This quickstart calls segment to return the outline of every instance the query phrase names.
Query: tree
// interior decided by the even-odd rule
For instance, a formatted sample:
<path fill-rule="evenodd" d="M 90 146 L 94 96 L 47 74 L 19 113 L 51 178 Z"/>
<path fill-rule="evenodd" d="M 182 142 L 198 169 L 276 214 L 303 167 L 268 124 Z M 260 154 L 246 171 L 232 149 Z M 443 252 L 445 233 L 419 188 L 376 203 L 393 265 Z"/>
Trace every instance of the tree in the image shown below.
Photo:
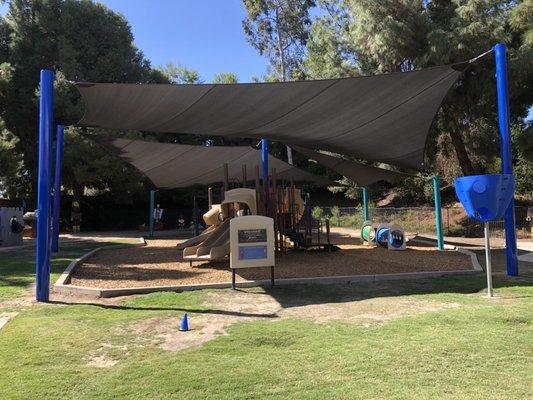
<path fill-rule="evenodd" d="M 245 33 L 250 44 L 258 50 L 260 54 L 267 56 L 280 81 L 285 81 L 294 77 L 293 75 L 301 61 L 309 33 L 311 22 L 309 11 L 315 4 L 315 0 L 243 0 L 247 15 L 242 22 Z"/>
<path fill-rule="evenodd" d="M 295 74 L 301 70 L 300 66 L 309 34 L 309 28 L 312 22 L 308 11 L 315 6 L 315 0 L 243 0 L 247 15 L 242 24 L 249 43 L 258 50 L 260 54 L 268 57 L 272 68 L 280 81 L 285 81 L 295 78 Z M 287 156 L 289 164 L 293 164 L 292 149 L 287 145 Z"/>
<path fill-rule="evenodd" d="M 169 61 L 165 66 L 159 67 L 159 71 L 172 83 L 177 84 L 198 84 L 204 82 L 200 79 L 199 72 L 196 70 L 187 68 L 181 64 L 176 64 Z"/>
<path fill-rule="evenodd" d="M 332 79 L 357 75 L 356 61 L 353 58 L 353 53 L 345 49 L 345 44 L 336 29 L 342 22 L 344 17 L 340 10 L 332 4 L 329 4 L 328 13 L 317 18 L 313 23 L 310 30 L 310 36 L 307 45 L 306 55 L 302 64 L 302 74 L 311 79 Z"/>
<path fill-rule="evenodd" d="M 25 182 L 20 175 L 21 170 L 22 158 L 15 150 L 18 140 L 14 135 L 4 128 L 0 126 L 0 194 L 9 197 L 18 197 L 19 194 L 24 191 L 24 184 Z"/>
<path fill-rule="evenodd" d="M 16 137 L 15 151 L 23 156 L 23 164 L 18 175 L 20 179 L 29 181 L 29 197 L 34 200 L 37 165 L 37 130 L 39 69 L 46 68 L 58 71 L 56 78 L 56 121 L 78 121 L 82 109 L 77 91 L 65 80 L 105 82 L 163 82 L 167 80 L 160 74 L 152 70 L 149 63 L 134 45 L 130 27 L 124 17 L 101 5 L 88 0 L 10 0 L 7 15 L 0 23 L 0 33 L 3 39 L 0 43 L 0 54 L 3 72 L 10 70 L 8 78 L 3 77 L 0 87 L 0 106 L 6 129 Z M 116 169 L 123 167 L 123 162 L 107 153 L 83 136 L 81 128 L 69 128 L 66 137 L 64 172 L 64 187 L 72 190 L 79 200 L 86 187 L 98 190 L 140 180 L 139 174 L 131 169 L 125 169 L 116 174 Z M 77 162 L 83 158 L 106 166 L 102 168 L 92 168 L 82 162 Z"/>
<path fill-rule="evenodd" d="M 337 9 L 337 18 L 327 17 L 317 19 L 311 29 L 310 47 L 304 62 L 305 72 L 313 76 L 325 75 L 331 77 L 332 73 L 342 73 L 341 65 L 353 66 L 357 74 L 372 74 L 410 70 L 464 61 L 483 53 L 498 42 L 504 41 L 509 47 L 509 65 L 512 119 L 516 121 L 524 116 L 528 106 L 532 103 L 531 92 L 532 78 L 528 71 L 533 55 L 528 33 L 531 28 L 531 14 L 522 2 L 517 8 L 515 1 L 441 0 L 420 1 L 416 0 L 385 0 L 378 2 L 367 0 L 337 0 L 328 3 L 326 9 Z M 491 57 L 484 57 L 471 65 L 448 96 L 436 119 L 427 152 L 429 165 L 436 165 L 437 155 L 442 155 L 446 163 L 458 162 L 464 175 L 470 175 L 486 168 L 497 154 L 498 135 L 494 75 L 494 63 Z M 320 60 L 333 60 L 328 63 Z"/>
<path fill-rule="evenodd" d="M 217 74 L 216 73 L 213 79 L 213 83 L 218 84 L 233 84 L 238 83 L 238 78 L 236 74 L 232 72 L 222 72 Z"/>
<path fill-rule="evenodd" d="M 516 156 L 515 159 L 514 172 L 516 179 L 516 184 L 517 192 L 528 196 L 531 201 L 533 197 L 533 124 L 530 122 L 526 124 L 522 124 L 518 123 L 513 125 L 512 129 L 513 147 L 513 152 Z"/>

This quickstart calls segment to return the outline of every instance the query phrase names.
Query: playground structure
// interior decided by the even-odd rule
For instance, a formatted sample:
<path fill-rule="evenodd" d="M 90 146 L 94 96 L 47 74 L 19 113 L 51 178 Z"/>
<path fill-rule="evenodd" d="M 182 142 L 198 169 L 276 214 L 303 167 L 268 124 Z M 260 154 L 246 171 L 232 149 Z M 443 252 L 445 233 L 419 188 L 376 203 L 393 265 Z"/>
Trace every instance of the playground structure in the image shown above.
<path fill-rule="evenodd" d="M 266 183 L 271 185 L 264 187 L 259 177 L 259 166 L 256 166 L 255 188 L 242 187 L 229 189 L 230 185 L 228 179 L 227 167 L 225 163 L 221 198 L 223 199 L 220 204 L 213 204 L 213 188 L 208 188 L 209 210 L 202 216 L 206 227 L 204 231 L 182 243 L 178 244 L 178 248 L 183 251 L 183 258 L 191 263 L 195 261 L 220 260 L 230 255 L 230 219 L 246 215 L 260 215 L 272 218 L 274 222 L 274 238 L 276 254 L 280 255 L 289 248 L 308 249 L 320 249 L 331 250 L 335 247 L 330 243 L 329 221 L 314 220 L 311 216 L 309 196 L 306 196 L 307 202 L 303 199 L 301 190 L 295 187 L 295 183 L 277 179 L 276 169 L 272 170 Z M 243 177 L 242 186 L 246 185 L 247 178 Z"/>
<path fill-rule="evenodd" d="M 131 129 L 158 132 L 175 132 L 232 137 L 262 138 L 261 177 L 262 185 L 259 191 L 258 172 L 256 179 L 256 190 L 261 196 L 258 200 L 258 214 L 272 217 L 277 223 L 276 246 L 282 253 L 286 237 L 299 247 L 322 247 L 323 226 L 307 219 L 305 210 L 297 222 L 295 188 L 293 184 L 287 186 L 291 197 L 289 217 L 282 217 L 275 170 L 270 174 L 268 162 L 268 139 L 310 148 L 332 151 L 366 160 L 382 162 L 416 170 L 423 170 L 424 150 L 429 127 L 447 92 L 475 58 L 469 62 L 404 73 L 332 80 L 241 85 L 145 85 L 74 83 L 84 100 L 85 114 L 76 125 L 126 130 Z M 53 101 L 53 71 L 41 70 L 39 142 L 38 228 L 36 269 L 37 273 L 36 297 L 38 301 L 49 301 L 50 249 L 57 251 L 58 230 L 55 226 L 51 234 L 51 166 L 52 132 L 54 128 Z M 504 44 L 494 46 L 502 156 L 502 173 L 512 174 L 506 52 Z M 513 196 L 505 212 L 507 265 L 508 276 L 518 275 Z M 57 218 L 60 179 L 57 175 L 61 165 L 63 125 L 57 125 L 55 192 L 53 214 Z M 438 176 L 434 178 L 437 238 L 439 250 L 443 248 Z M 236 107 L 226 100 L 231 97 L 243 107 Z M 393 81 L 397 89 L 391 95 L 390 88 Z M 352 97 L 359 91 L 366 95 Z M 313 233 L 317 233 L 317 241 L 313 240 Z M 132 120 L 129 115 L 140 115 Z M 329 234 L 326 223 L 326 240 Z"/>
<path fill-rule="evenodd" d="M 397 225 L 386 223 L 372 223 L 372 221 L 365 221 L 362 226 L 361 231 L 361 238 L 365 244 L 371 245 L 376 244 L 390 250 L 405 250 L 407 241 L 405 233 L 403 229 Z"/>

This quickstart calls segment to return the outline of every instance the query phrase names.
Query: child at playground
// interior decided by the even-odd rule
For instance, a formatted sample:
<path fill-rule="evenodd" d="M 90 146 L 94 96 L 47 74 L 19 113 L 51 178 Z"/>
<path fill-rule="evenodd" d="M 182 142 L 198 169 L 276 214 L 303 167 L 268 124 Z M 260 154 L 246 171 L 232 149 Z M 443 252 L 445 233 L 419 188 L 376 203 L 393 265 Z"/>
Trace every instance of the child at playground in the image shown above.
<path fill-rule="evenodd" d="M 80 231 L 80 226 L 82 218 L 82 216 L 80 206 L 78 202 L 77 201 L 73 201 L 72 205 L 71 220 L 72 225 L 73 233 L 79 233 Z"/>
<path fill-rule="evenodd" d="M 154 222 L 159 222 L 161 221 L 164 209 L 160 208 L 160 204 L 157 204 L 156 208 L 154 210 L 153 219 L 156 221 Z"/>

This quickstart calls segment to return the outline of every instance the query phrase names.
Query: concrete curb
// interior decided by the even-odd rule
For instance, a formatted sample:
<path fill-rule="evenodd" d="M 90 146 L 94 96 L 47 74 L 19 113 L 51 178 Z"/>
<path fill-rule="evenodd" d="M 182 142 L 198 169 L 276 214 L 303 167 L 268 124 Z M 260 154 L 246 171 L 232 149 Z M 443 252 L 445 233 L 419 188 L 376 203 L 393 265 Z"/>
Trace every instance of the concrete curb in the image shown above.
<path fill-rule="evenodd" d="M 472 270 L 458 270 L 456 271 L 439 271 L 408 273 L 394 274 L 361 275 L 349 276 L 321 277 L 276 279 L 276 286 L 292 285 L 299 284 L 349 284 L 363 282 L 371 282 L 401 280 L 451 276 L 477 275 L 480 272 Z M 59 293 L 75 295 L 83 295 L 98 298 L 107 298 L 137 294 L 145 294 L 159 292 L 178 292 L 209 289 L 227 289 L 232 287 L 231 282 L 220 282 L 203 284 L 186 285 L 150 286 L 130 288 L 115 288 L 111 289 L 101 288 L 92 288 L 69 285 L 61 285 Z M 248 288 L 262 286 L 270 286 L 270 280 L 260 280 L 256 281 L 243 281 L 237 282 L 237 288 Z"/>
<path fill-rule="evenodd" d="M 69 284 L 73 270 L 80 264 L 88 258 L 101 250 L 115 248 L 140 247 L 146 246 L 146 242 L 144 237 L 138 238 L 138 243 L 133 244 L 115 245 L 109 245 L 96 248 L 76 259 L 71 262 L 60 276 L 53 286 L 54 290 L 59 293 L 66 293 L 65 286 L 74 287 Z M 81 293 L 78 290 L 77 293 Z"/>
<path fill-rule="evenodd" d="M 70 285 L 70 277 L 74 268 L 95 253 L 103 249 L 109 249 L 110 245 L 105 247 L 97 248 L 70 263 L 67 268 L 54 285 L 54 290 L 59 293 L 73 295 L 81 295 L 99 298 L 107 298 L 137 294 L 144 294 L 167 291 L 177 292 L 208 289 L 222 289 L 231 288 L 231 282 L 221 282 L 201 284 L 156 286 L 150 286 L 127 288 L 94 288 Z M 450 250 L 455 250 L 471 256 L 474 270 L 438 271 L 412 272 L 393 274 L 355 275 L 345 276 L 290 278 L 276 279 L 276 285 L 313 284 L 348 284 L 362 282 L 372 282 L 452 276 L 476 275 L 482 270 L 475 254 L 467 250 L 457 248 L 446 244 Z M 242 281 L 236 283 L 238 288 L 247 288 L 261 286 L 270 286 L 270 280 L 258 280 L 256 281 Z M 140 238 L 140 243 L 136 246 L 142 246 L 146 245 L 144 238 Z M 129 247 L 125 245 L 116 247 Z"/>
<path fill-rule="evenodd" d="M 533 252 L 528 252 L 530 253 L 523 254 L 518 256 L 518 260 L 524 262 L 533 263 Z"/>
<path fill-rule="evenodd" d="M 465 248 L 444 243 L 443 247 L 447 250 L 452 250 L 457 251 L 463 254 L 470 256 L 472 264 L 474 270 L 480 272 L 484 271 L 480 264 L 476 254 L 473 252 Z M 435 244 L 435 242 L 429 240 L 423 239 L 418 239 L 414 238 L 416 239 L 411 239 L 412 242 L 417 242 L 427 244 Z"/>

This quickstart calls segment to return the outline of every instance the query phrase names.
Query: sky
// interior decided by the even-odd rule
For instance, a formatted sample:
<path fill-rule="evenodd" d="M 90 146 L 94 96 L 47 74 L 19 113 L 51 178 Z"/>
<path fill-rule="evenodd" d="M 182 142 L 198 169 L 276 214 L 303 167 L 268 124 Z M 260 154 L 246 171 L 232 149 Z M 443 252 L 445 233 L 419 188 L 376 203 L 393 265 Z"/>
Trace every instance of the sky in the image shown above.
<path fill-rule="evenodd" d="M 250 82 L 252 77 L 262 77 L 267 71 L 268 60 L 260 55 L 246 40 L 241 22 L 246 14 L 241 0 L 95 0 L 124 15 L 132 29 L 136 46 L 142 51 L 155 67 L 165 64 L 170 61 L 182 64 L 199 72 L 203 81 L 210 82 L 217 72 L 236 72 L 240 82 Z M 7 4 L 0 4 L 0 14 L 6 14 Z"/>
<path fill-rule="evenodd" d="M 246 40 L 241 22 L 246 14 L 241 0 L 98 0 L 115 11 L 122 13 L 131 25 L 136 45 L 155 66 L 163 65 L 170 61 L 198 70 L 202 79 L 208 83 L 217 72 L 235 72 L 241 82 L 249 82 L 253 76 L 259 77 L 265 74 L 268 62 L 266 58 L 262 57 Z"/>

